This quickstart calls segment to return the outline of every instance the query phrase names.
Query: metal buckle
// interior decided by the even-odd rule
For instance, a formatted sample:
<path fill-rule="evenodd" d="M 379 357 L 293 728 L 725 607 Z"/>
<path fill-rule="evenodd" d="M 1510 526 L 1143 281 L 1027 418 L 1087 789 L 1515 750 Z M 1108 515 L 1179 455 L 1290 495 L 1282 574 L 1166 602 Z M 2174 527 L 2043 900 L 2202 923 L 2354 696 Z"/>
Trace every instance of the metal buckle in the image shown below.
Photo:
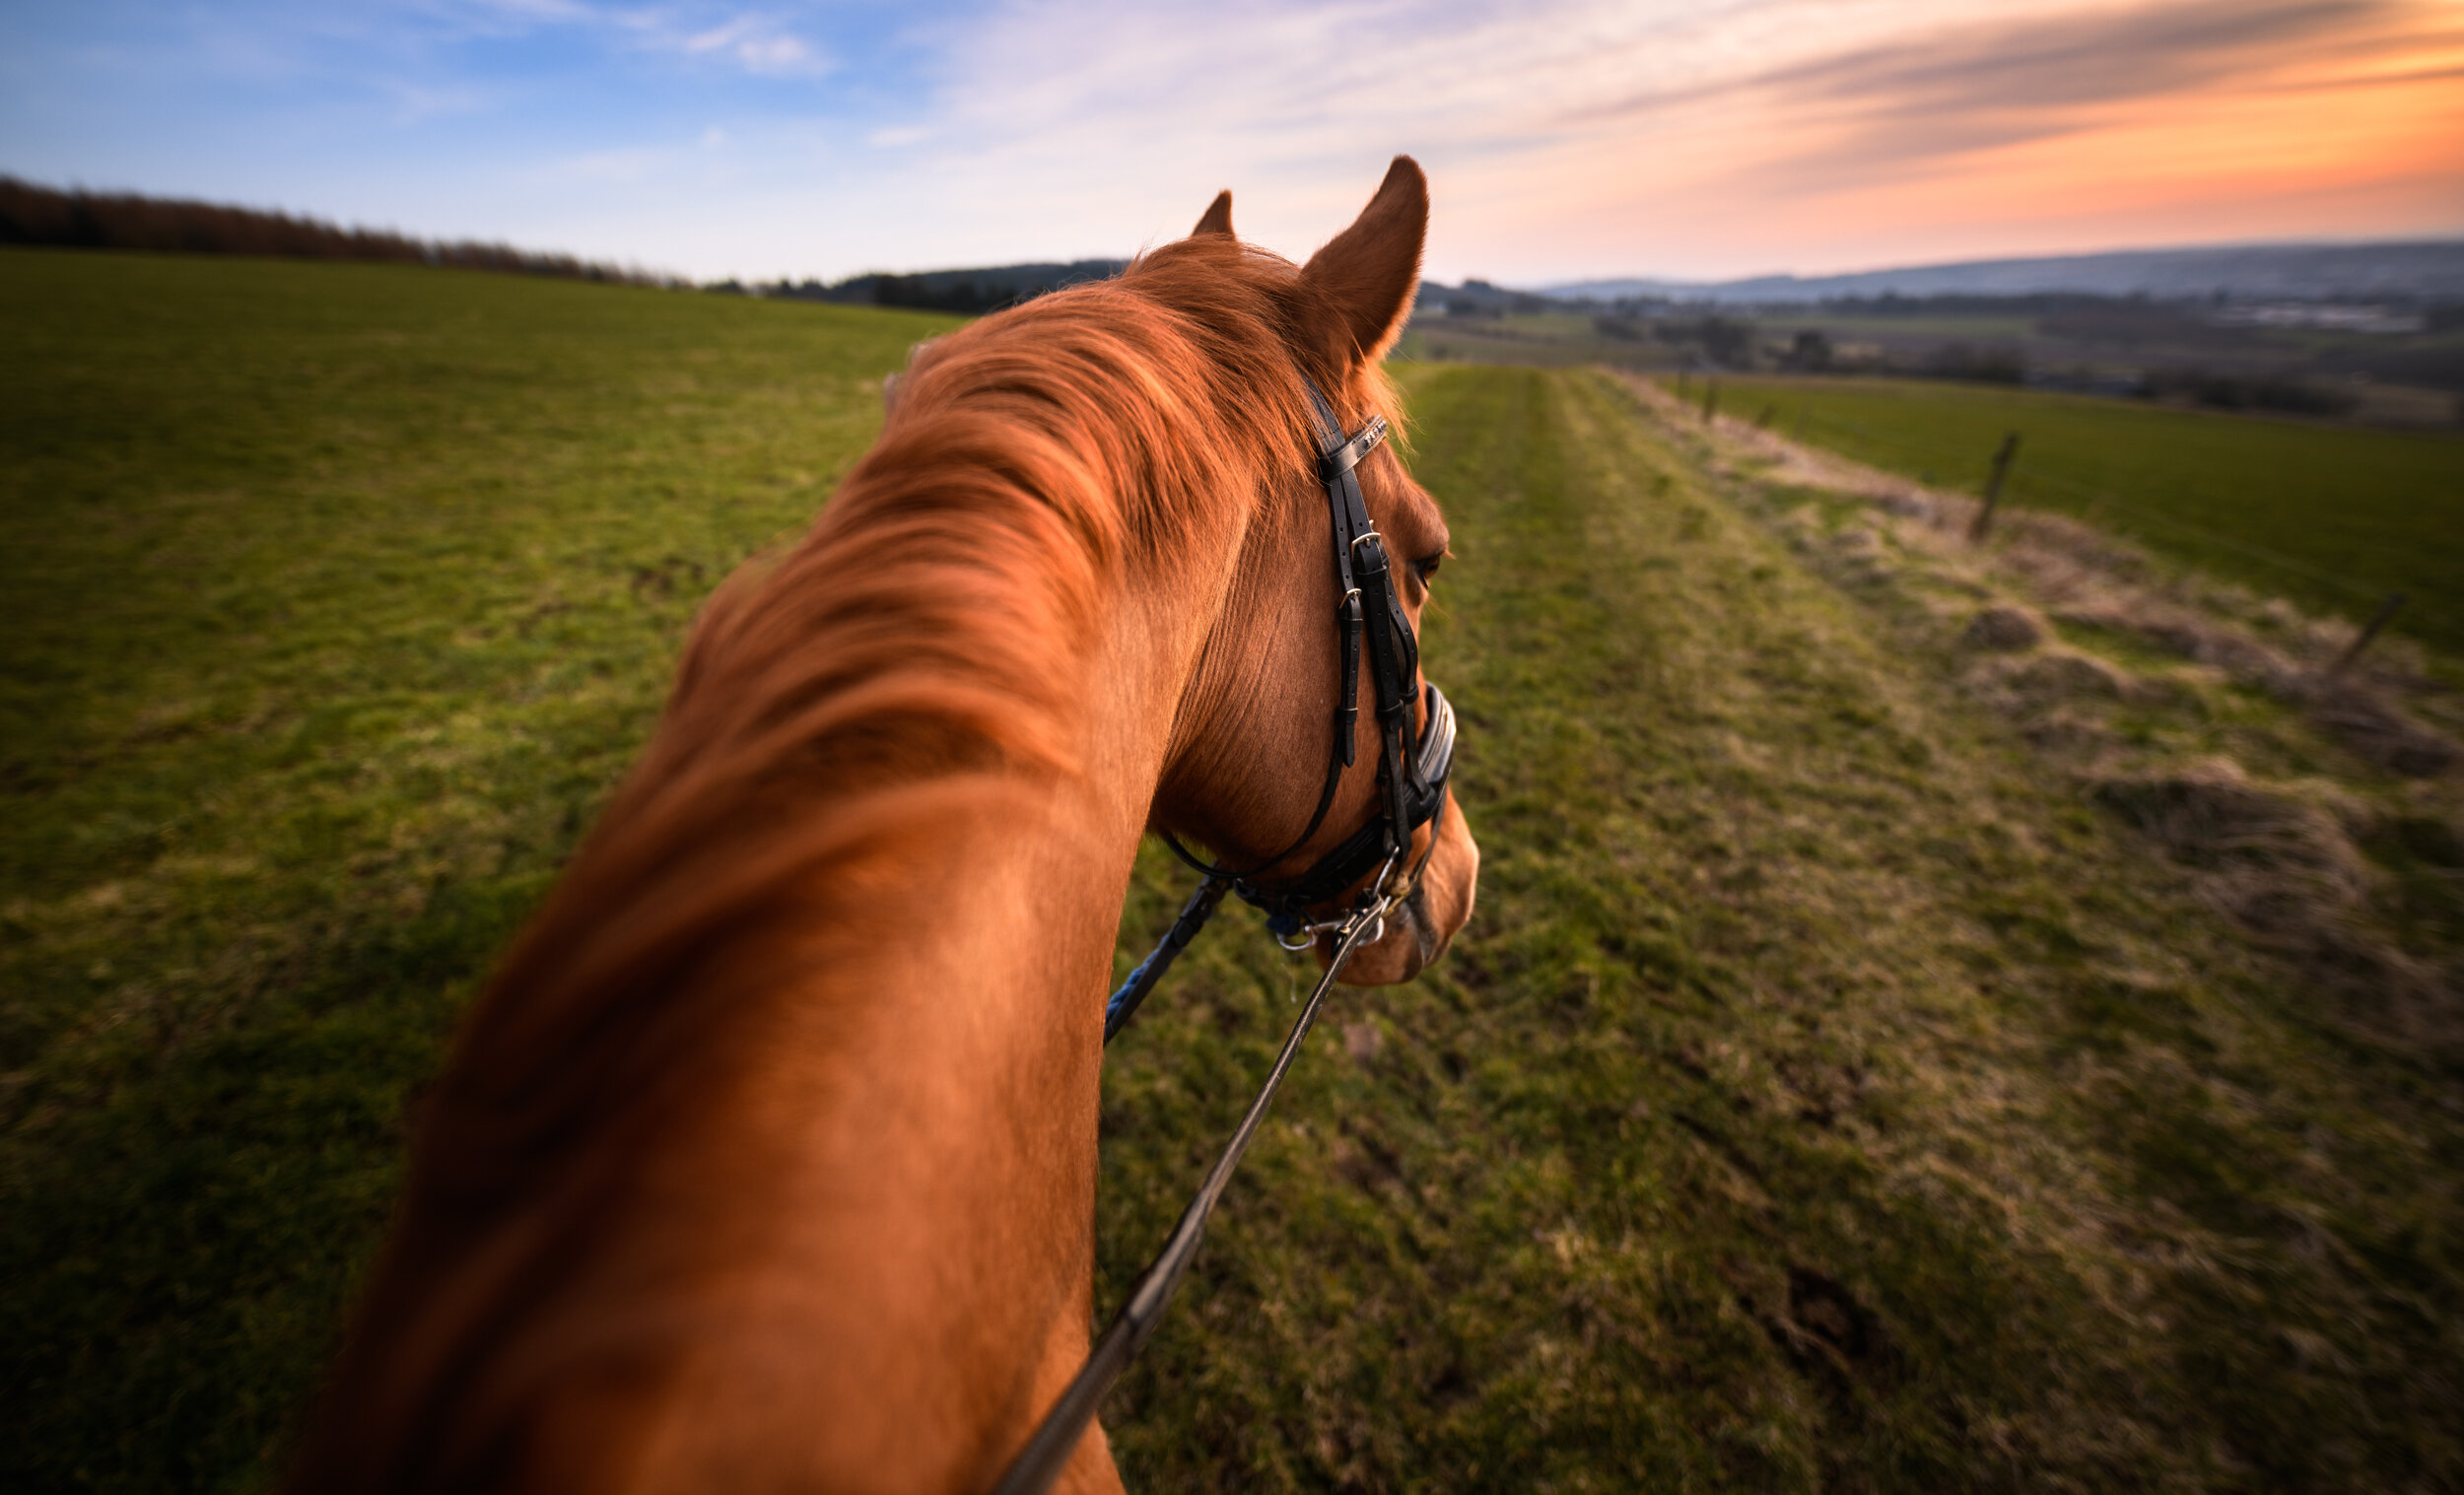
<path fill-rule="evenodd" d="M 1388 856 L 1351 913 L 1341 917 L 1303 924 L 1287 933 L 1274 934 L 1277 944 L 1290 953 L 1300 953 L 1315 948 L 1319 934 L 1336 933 L 1338 942 L 1365 919 L 1374 921 L 1362 943 L 1371 945 L 1384 936 L 1384 917 L 1400 901 L 1408 896 L 1414 884 L 1408 876 L 1399 888 L 1389 884 L 1401 865 L 1405 848 L 1399 848 Z"/>

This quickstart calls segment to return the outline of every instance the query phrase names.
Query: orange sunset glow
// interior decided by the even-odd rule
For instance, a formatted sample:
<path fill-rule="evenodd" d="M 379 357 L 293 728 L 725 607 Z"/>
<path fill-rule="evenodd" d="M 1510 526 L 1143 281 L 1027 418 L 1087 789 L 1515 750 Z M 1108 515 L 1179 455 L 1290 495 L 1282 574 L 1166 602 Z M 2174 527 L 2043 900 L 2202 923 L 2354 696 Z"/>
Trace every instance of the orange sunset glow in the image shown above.
<path fill-rule="evenodd" d="M 1236 189 L 1245 233 L 1300 252 L 1350 207 L 1361 171 L 1409 152 L 1434 180 L 1429 273 L 1531 285 L 1621 273 L 1702 278 L 2225 240 L 2431 237 L 2464 232 L 2464 4 L 2456 0 L 1912 0 L 1536 1 L 1507 11 L 1418 0 L 1127 8 L 1092 0 L 863 7 L 453 3 L 374 6 L 325 21 L 272 0 L 126 25 L 77 9 L 0 21 L 0 167 L 36 179 L 196 194 L 453 236 L 555 245 L 707 277 L 836 276 L 867 270 L 1120 255 L 1182 232 L 1216 187 Z"/>
<path fill-rule="evenodd" d="M 2464 28 L 2454 5 L 2207 8 L 2212 26 L 2134 39 L 2121 22 L 2197 17 L 2198 7 L 2064 7 L 2026 23 L 1915 25 L 1885 45 L 1752 76 L 1682 101 L 1646 100 L 1553 150 L 1540 172 L 1518 161 L 1475 170 L 1479 191 L 1502 212 L 1458 211 L 1443 248 L 1497 264 L 1531 253 L 1512 225 L 1562 214 L 1572 233 L 1557 238 L 1539 279 L 1628 253 L 1655 269 L 1716 276 L 1768 269 L 1815 271 L 1934 259 L 2237 239 L 2435 236 L 2464 226 Z M 2080 75 L 2109 61 L 2116 73 Z"/>

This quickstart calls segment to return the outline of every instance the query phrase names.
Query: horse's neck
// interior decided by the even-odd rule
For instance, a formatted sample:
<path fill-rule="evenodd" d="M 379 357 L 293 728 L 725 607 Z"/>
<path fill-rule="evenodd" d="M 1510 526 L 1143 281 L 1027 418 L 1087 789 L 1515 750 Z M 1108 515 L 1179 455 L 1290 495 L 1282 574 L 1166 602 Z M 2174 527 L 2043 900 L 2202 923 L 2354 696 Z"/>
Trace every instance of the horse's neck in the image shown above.
<path fill-rule="evenodd" d="M 768 1197 L 742 1216 L 765 1240 L 739 1252 L 700 1288 L 729 1301 L 741 1351 L 659 1411 L 704 1451 L 729 1446 L 707 1430 L 779 1392 L 899 1411 L 891 1421 L 767 1408 L 841 1445 L 823 1462 L 900 1472 L 894 1483 L 982 1482 L 968 1448 L 1048 1398 L 1087 1345 L 1102 1015 L 1120 906 L 1170 738 L 1175 705 L 1202 642 L 1203 610 L 1174 607 L 1152 574 L 1113 581 L 1071 656 L 1044 658 L 1048 726 L 1069 769 L 1013 775 L 969 771 L 854 796 L 819 813 L 879 816 L 883 834 L 832 874 L 862 897 L 804 917 L 784 909 L 770 938 L 810 952 L 754 1034 L 736 1104 L 703 1113 L 701 1142 L 676 1149 L 685 1170 L 740 1155 L 750 1137 L 766 1137 Z M 688 1171 L 674 1189 L 680 1212 L 707 1200 L 706 1175 Z M 953 556 L 961 571 L 993 562 Z"/>
<path fill-rule="evenodd" d="M 1039 715 L 1036 754 L 968 747 L 961 716 L 997 711 L 1015 638 L 916 638 L 911 653 L 957 662 L 950 677 L 859 664 L 881 637 L 969 616 L 932 601 L 934 583 L 1039 608 L 1032 556 L 950 541 L 871 605 L 862 527 L 817 533 L 755 593 L 721 605 L 657 743 L 486 999 L 433 1107 L 402 1228 L 371 1293 L 359 1350 L 346 1366 L 392 1424 L 324 1430 L 359 1443 L 329 1473 L 402 1457 L 456 1480 L 507 1436 L 523 1440 L 561 1485 L 764 1485 L 781 1469 L 871 1471 L 901 1488 L 983 1481 L 999 1445 L 1065 1380 L 1086 1343 L 1102 1010 L 1118 910 L 1208 610 L 1167 597 L 1177 579 L 1228 571 L 1240 526 L 1229 518 L 1183 537 L 1192 553 L 1104 582 L 1041 677 L 1007 682 Z M 802 731 L 834 744 L 811 771 L 746 746 Z"/>
<path fill-rule="evenodd" d="M 902 1410 L 903 1426 L 831 1418 L 828 1437 L 884 1439 L 857 1462 L 945 1456 L 1000 1423 L 1009 1399 L 1028 1395 L 1018 1346 L 1053 1343 L 1063 1375 L 1085 1344 L 1104 996 L 1122 898 L 1170 737 L 1175 704 L 1202 641 L 1203 612 L 1174 608 L 1155 573 L 1110 580 L 1070 650 L 1034 660 L 1041 678 L 1005 682 L 1035 700 L 1061 767 L 990 772 L 979 766 L 819 800 L 806 813 L 878 825 L 831 867 L 814 904 L 784 900 L 767 926 L 734 937 L 781 953 L 764 1018 L 746 1029 L 725 1104 L 697 1109 L 674 1148 L 673 1218 L 710 1208 L 708 1164 L 766 1152 L 751 1198 L 727 1202 L 753 1235 L 695 1290 L 719 1294 L 751 1348 L 661 1412 L 694 1429 L 778 1388 Z M 1049 583 L 1009 553 L 950 554 L 952 583 L 1014 594 Z M 929 640 L 932 649 L 994 649 L 1006 640 Z M 813 1344 L 831 1345 L 826 1366 L 812 1363 Z"/>

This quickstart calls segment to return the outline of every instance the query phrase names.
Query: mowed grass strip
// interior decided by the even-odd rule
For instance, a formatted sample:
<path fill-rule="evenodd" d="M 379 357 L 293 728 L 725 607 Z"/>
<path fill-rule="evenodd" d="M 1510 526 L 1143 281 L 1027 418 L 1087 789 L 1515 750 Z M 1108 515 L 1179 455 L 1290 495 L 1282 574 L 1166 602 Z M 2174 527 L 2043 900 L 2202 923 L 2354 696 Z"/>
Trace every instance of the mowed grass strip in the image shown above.
<path fill-rule="evenodd" d="M 261 1482 L 328 1346 L 348 1281 L 372 1249 L 397 1185 L 404 1101 L 432 1071 L 457 1007 L 539 894 L 649 728 L 698 600 L 751 550 L 802 527 L 878 427 L 878 379 L 948 319 L 405 268 L 0 251 L 0 584 L 12 621 L 0 635 L 0 1489 L 243 1489 Z"/>
<path fill-rule="evenodd" d="M 1479 914 L 1442 966 L 1407 987 L 1338 994 L 1221 1214 L 1180 1308 L 1111 1405 L 1110 1435 L 1134 1487 L 1179 1489 L 2223 1488 L 2452 1482 L 2463 1469 L 2447 1401 L 2459 1379 L 2456 1133 L 2445 1081 L 2339 1040 L 2289 983 L 2118 826 L 2041 780 L 2014 737 L 1950 695 L 1947 664 L 1898 646 L 1873 615 L 1812 574 L 1596 374 L 1458 367 L 1409 371 L 1420 475 L 1448 506 L 1457 555 L 1438 582 L 1424 657 L 1464 719 L 1458 786 L 1485 851 Z M 1263 1073 L 1311 966 L 1281 962 L 1245 913 L 1191 953 L 1108 1057 L 1098 1300 L 1119 1301 Z M 1188 876 L 1153 858 L 1127 925 L 1123 970 L 1169 917 Z"/>
<path fill-rule="evenodd" d="M 2379 430 L 2162 407 L 2117 400 L 1987 386 L 1885 380 L 1734 378 L 1718 377 L 1720 411 L 1932 484 L 1978 493 L 2007 432 L 2021 437 L 2004 501 L 2065 512 L 2133 536 L 2158 553 L 2319 611 L 2364 621 L 2391 592 L 2409 596 L 2396 627 L 2464 659 L 2464 434 Z M 1699 400 L 1705 381 L 1697 374 L 1688 391 Z"/>

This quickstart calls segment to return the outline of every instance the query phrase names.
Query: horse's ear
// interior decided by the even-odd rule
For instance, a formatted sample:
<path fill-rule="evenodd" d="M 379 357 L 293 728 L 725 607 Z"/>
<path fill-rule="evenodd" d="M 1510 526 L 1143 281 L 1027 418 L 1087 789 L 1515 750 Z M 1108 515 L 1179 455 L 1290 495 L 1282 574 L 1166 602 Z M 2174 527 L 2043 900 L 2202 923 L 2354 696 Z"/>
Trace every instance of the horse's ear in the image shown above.
<path fill-rule="evenodd" d="M 1192 233 L 1193 238 L 1212 234 L 1218 234 L 1228 238 L 1235 237 L 1231 220 L 1231 194 L 1228 189 L 1220 192 L 1202 216 Z"/>
<path fill-rule="evenodd" d="M 1428 199 L 1425 174 L 1410 157 L 1398 156 L 1376 194 L 1354 223 L 1320 249 L 1303 268 L 1302 279 L 1335 314 L 1335 325 L 1328 329 L 1329 351 L 1338 369 L 1376 360 L 1399 336 L 1412 303 L 1427 227 Z"/>

